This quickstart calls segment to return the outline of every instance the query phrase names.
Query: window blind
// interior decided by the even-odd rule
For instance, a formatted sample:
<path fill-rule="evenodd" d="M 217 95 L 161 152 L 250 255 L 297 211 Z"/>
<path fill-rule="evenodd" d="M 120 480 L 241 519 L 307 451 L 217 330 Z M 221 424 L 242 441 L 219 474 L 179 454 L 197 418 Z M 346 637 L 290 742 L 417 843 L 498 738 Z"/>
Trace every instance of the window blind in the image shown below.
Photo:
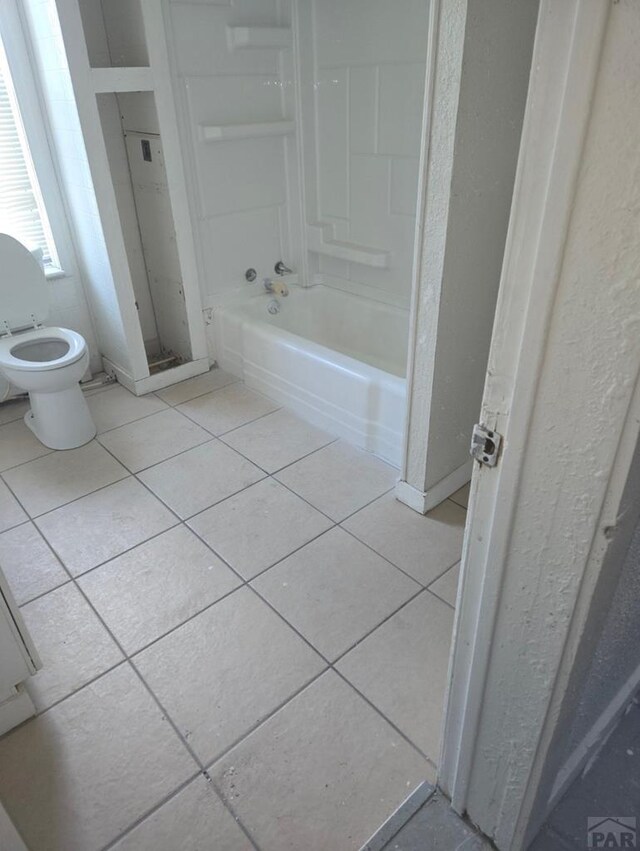
<path fill-rule="evenodd" d="M 53 243 L 20 116 L 4 51 L 0 42 L 0 231 L 14 237 L 32 251 L 39 253 L 45 265 L 57 265 Z"/>

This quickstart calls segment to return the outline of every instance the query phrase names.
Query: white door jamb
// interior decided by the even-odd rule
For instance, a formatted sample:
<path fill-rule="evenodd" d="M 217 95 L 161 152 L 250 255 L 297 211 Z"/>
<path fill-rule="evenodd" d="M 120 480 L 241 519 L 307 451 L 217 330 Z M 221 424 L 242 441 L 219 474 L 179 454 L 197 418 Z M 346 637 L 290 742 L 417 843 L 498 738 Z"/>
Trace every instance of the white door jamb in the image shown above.
<path fill-rule="evenodd" d="M 484 398 L 480 421 L 504 436 L 504 450 L 498 466 L 474 471 L 462 563 L 463 592 L 456 617 L 455 634 L 439 781 L 459 813 L 467 812 L 501 848 L 521 849 L 534 794 L 533 769 L 539 756 L 540 730 L 534 722 L 546 723 L 545 710 L 551 704 L 554 678 L 542 698 L 540 681 L 531 682 L 532 715 L 523 718 L 519 741 L 504 742 L 510 731 L 493 729 L 494 739 L 488 748 L 493 764 L 490 773 L 477 742 L 492 724 L 487 714 L 490 666 L 500 640 L 498 616 L 504 601 L 505 568 L 514 528 L 519 489 L 527 457 L 527 446 L 558 285 L 610 5 L 602 0 L 541 0 L 528 99 Z M 489 805 L 474 812 L 469 803 L 483 783 Z M 527 617 L 530 598 L 524 593 L 507 601 Z M 512 684 L 510 672 L 504 679 L 505 699 Z M 587 570 L 588 551 L 580 569 Z M 597 528 L 598 512 L 594 517 L 594 535 Z M 493 692 L 492 705 L 501 697 Z"/>

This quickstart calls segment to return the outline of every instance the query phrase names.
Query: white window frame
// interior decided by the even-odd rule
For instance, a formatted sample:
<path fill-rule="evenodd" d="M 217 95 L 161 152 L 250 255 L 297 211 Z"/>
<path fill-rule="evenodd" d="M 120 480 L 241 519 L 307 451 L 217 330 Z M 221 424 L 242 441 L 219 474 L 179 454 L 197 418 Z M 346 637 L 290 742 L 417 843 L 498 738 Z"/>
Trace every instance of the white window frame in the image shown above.
<path fill-rule="evenodd" d="M 50 132 L 38 82 L 34 71 L 30 41 L 16 0 L 1 0 L 0 5 L 0 35 L 6 56 L 34 169 L 60 265 L 45 267 L 45 274 L 48 280 L 66 277 L 76 268 L 75 258 L 65 205 L 58 180 L 54 157 L 50 143 Z"/>

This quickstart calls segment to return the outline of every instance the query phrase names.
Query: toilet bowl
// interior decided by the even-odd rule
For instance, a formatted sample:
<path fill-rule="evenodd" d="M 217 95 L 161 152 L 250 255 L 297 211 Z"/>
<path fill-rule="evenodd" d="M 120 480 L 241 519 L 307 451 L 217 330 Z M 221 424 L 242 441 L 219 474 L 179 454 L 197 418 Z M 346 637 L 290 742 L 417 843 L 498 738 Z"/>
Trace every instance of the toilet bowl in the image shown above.
<path fill-rule="evenodd" d="M 43 326 L 48 314 L 48 285 L 40 265 L 26 248 L 7 234 L 0 234 L 0 373 L 14 386 L 29 393 L 30 409 L 25 416 L 25 423 L 42 443 L 51 449 L 72 449 L 89 441 L 95 436 L 96 430 L 79 383 L 89 364 L 87 343 L 79 333 L 64 328 Z"/>

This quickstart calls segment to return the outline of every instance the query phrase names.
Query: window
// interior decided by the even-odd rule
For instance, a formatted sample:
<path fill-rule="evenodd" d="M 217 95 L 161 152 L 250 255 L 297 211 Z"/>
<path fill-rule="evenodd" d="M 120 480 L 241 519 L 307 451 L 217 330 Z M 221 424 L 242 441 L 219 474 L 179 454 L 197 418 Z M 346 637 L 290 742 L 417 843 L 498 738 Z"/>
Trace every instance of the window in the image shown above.
<path fill-rule="evenodd" d="M 56 271 L 60 265 L 23 125 L 3 45 L 0 40 L 0 232 L 8 233 L 38 255 L 47 270 Z"/>

